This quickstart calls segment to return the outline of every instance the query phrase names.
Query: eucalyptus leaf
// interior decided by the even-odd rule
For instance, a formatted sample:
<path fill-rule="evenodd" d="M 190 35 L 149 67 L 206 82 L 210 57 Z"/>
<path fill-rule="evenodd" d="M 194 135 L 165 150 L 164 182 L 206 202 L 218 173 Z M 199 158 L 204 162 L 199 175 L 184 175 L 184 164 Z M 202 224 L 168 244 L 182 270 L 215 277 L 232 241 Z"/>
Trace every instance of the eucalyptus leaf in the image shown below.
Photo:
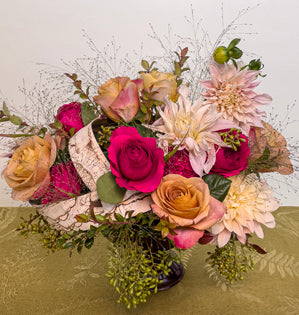
<path fill-rule="evenodd" d="M 216 199 L 222 202 L 225 198 L 230 188 L 231 184 L 231 180 L 228 179 L 220 175 L 214 174 L 210 174 L 202 177 L 203 180 L 208 184 L 210 192 L 210 195 Z"/>
<path fill-rule="evenodd" d="M 122 201 L 124 195 L 126 191 L 126 189 L 118 186 L 118 185 L 115 180 L 115 176 L 111 173 L 113 172 L 108 172 L 100 177 L 97 181 L 97 191 L 99 199 L 104 202 L 112 204 L 115 204 L 121 201 Z"/>
<path fill-rule="evenodd" d="M 97 117 L 94 111 L 93 105 L 92 107 L 88 102 L 83 102 L 81 108 L 81 115 L 83 123 L 85 126 L 87 125 Z"/>

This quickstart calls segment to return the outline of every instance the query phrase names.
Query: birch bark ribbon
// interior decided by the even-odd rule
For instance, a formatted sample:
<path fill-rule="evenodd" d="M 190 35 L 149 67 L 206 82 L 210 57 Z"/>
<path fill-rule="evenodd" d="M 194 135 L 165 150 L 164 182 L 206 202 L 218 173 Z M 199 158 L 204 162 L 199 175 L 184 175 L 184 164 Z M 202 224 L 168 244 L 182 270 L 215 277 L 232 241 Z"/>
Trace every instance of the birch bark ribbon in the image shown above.
<path fill-rule="evenodd" d="M 85 184 L 92 192 L 70 199 L 51 203 L 46 205 L 34 206 L 47 220 L 55 228 L 61 230 L 88 230 L 92 224 L 97 225 L 96 223 L 83 223 L 77 222 L 75 216 L 82 213 L 87 214 L 92 208 L 95 214 L 119 213 L 124 216 L 127 211 L 142 212 L 146 212 L 151 210 L 150 204 L 152 203 L 151 195 L 133 191 L 127 191 L 122 202 L 114 205 L 101 202 L 98 198 L 96 190 L 96 183 L 99 177 L 110 171 L 110 167 L 109 163 L 98 144 L 94 135 L 93 129 L 100 124 L 100 119 L 96 119 L 88 125 L 78 131 L 69 141 L 69 152 L 73 163 L 78 173 Z"/>

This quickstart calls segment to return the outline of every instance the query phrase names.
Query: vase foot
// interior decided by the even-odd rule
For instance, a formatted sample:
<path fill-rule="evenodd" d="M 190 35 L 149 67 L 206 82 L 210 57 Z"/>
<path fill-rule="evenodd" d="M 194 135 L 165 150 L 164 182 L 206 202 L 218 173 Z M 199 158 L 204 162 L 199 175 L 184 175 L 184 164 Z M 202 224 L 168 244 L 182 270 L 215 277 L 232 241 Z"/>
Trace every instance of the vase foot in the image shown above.
<path fill-rule="evenodd" d="M 166 290 L 172 287 L 178 283 L 183 279 L 184 273 L 185 271 L 182 262 L 178 262 L 180 263 L 174 261 L 171 266 L 170 269 L 170 271 L 167 276 L 163 273 L 159 274 L 159 280 L 161 280 L 161 284 L 160 282 L 157 287 L 158 291 L 161 291 Z"/>

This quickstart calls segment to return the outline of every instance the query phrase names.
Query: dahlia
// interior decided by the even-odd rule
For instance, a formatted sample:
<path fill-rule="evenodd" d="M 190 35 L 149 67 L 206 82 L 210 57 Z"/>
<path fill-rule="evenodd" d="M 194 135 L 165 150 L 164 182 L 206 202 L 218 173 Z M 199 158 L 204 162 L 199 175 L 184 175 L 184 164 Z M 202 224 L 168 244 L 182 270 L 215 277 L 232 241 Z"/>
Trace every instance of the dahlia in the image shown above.
<path fill-rule="evenodd" d="M 243 64 L 238 62 L 238 68 L 232 65 L 226 63 L 224 64 L 210 63 L 209 69 L 211 80 L 201 80 L 200 84 L 207 90 L 201 94 L 205 99 L 204 104 L 214 104 L 218 112 L 223 114 L 223 118 L 233 121 L 235 125 L 239 126 L 247 137 L 251 126 L 259 127 L 263 127 L 261 120 L 261 116 L 265 116 L 265 112 L 260 111 L 257 106 L 269 104 L 272 99 L 268 94 L 258 94 L 252 90 L 258 86 L 260 82 L 253 82 L 257 77 L 260 72 L 258 71 L 245 69 L 241 70 Z"/>
<path fill-rule="evenodd" d="M 161 117 L 152 125 L 146 125 L 147 128 L 160 133 L 158 136 L 158 145 L 167 153 L 168 147 L 180 145 L 179 150 L 186 149 L 189 153 L 189 157 L 192 168 L 199 176 L 203 176 L 203 172 L 208 173 L 214 164 L 216 157 L 215 144 L 224 147 L 228 147 L 222 140 L 220 135 L 215 131 L 234 127 L 233 123 L 229 121 L 219 118 L 223 115 L 216 112 L 216 105 L 204 106 L 201 99 L 196 100 L 193 106 L 188 98 L 190 91 L 188 87 L 184 85 L 179 88 L 179 96 L 177 104 L 170 100 L 165 99 L 165 107 L 164 112 L 159 106 L 157 109 Z"/>
<path fill-rule="evenodd" d="M 221 220 L 212 227 L 212 234 L 217 235 L 217 242 L 219 247 L 223 247 L 230 239 L 232 233 L 235 233 L 238 239 L 242 244 L 246 243 L 247 238 L 246 234 L 255 233 L 259 238 L 263 238 L 263 231 L 261 225 L 262 224 L 269 228 L 275 228 L 275 219 L 271 213 L 279 208 L 279 203 L 272 195 L 272 191 L 265 181 L 258 179 L 255 174 L 250 174 L 246 176 L 240 174 L 229 178 L 232 182 L 230 189 L 223 203 L 227 208 L 227 213 L 224 214 Z"/>

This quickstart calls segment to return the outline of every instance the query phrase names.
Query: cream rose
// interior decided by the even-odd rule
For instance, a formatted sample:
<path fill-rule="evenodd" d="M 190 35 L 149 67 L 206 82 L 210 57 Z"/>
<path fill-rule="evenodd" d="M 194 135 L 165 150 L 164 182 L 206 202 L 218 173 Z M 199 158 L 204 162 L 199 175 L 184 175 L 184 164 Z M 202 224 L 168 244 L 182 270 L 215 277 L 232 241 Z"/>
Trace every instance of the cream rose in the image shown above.
<path fill-rule="evenodd" d="M 146 89 L 148 89 L 152 88 L 152 92 L 158 92 L 154 94 L 152 98 L 156 100 L 164 102 L 165 97 L 168 95 L 168 99 L 175 101 L 177 100 L 177 88 L 176 77 L 177 76 L 172 73 L 166 73 L 158 72 L 157 70 L 153 70 L 149 73 L 142 73 L 141 72 L 140 77 L 143 81 L 145 90 Z"/>
<path fill-rule="evenodd" d="M 34 136 L 27 139 L 16 149 L 3 173 L 3 175 L 7 183 L 12 189 L 12 198 L 16 200 L 27 201 L 32 197 L 37 198 L 41 197 L 47 189 L 50 183 L 50 175 L 49 170 L 56 158 L 56 146 L 52 137 L 48 133 L 43 139 L 37 136 Z"/>
<path fill-rule="evenodd" d="M 208 185 L 199 177 L 186 178 L 180 175 L 174 174 L 170 174 L 162 178 L 159 186 L 152 194 L 152 198 L 155 204 L 152 205 L 153 212 L 159 217 L 163 219 L 167 218 L 170 223 L 174 223 L 178 227 L 174 230 L 177 234 L 176 236 L 168 235 L 169 238 L 174 240 L 176 246 L 180 248 L 188 248 L 196 244 L 199 239 L 203 236 L 205 230 L 209 228 L 221 219 L 226 209 L 224 205 L 210 195 Z"/>

